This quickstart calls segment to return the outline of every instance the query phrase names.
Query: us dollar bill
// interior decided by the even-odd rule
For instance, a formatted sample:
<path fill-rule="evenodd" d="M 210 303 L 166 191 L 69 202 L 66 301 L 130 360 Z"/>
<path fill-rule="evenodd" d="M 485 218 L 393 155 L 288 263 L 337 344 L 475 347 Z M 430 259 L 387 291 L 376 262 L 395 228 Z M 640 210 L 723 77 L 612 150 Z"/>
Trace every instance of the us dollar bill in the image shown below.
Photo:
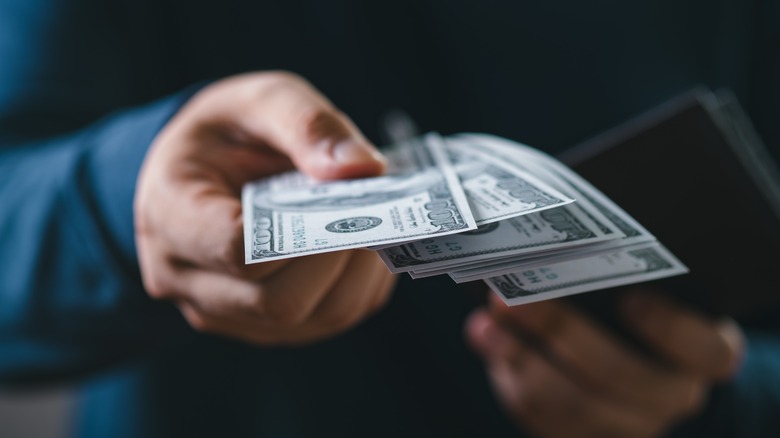
<path fill-rule="evenodd" d="M 452 234 L 477 229 L 476 223 L 456 174 L 445 154 L 444 146 L 439 137 L 434 135 L 418 139 L 396 146 L 400 151 L 392 152 L 397 160 L 391 173 L 378 177 L 343 181 L 317 182 L 296 171 L 247 184 L 242 191 L 246 263 L 254 263 L 346 249 L 401 243 L 436 236 Z"/>
<path fill-rule="evenodd" d="M 462 283 L 479 280 L 511 273 L 517 270 L 518 266 L 529 267 L 534 267 L 580 259 L 586 257 L 612 252 L 627 245 L 614 246 L 606 242 L 583 247 L 544 252 L 492 260 L 482 263 L 476 263 L 447 270 L 439 270 L 437 274 L 447 274 L 457 283 Z M 426 271 L 415 277 L 429 276 L 434 272 Z"/>
<path fill-rule="evenodd" d="M 577 204 L 587 208 L 587 214 L 597 223 L 601 225 L 605 233 L 613 235 L 623 240 L 605 244 L 614 247 L 630 244 L 653 241 L 655 237 L 623 210 L 591 184 L 572 170 L 554 158 L 543 152 L 529 146 L 486 134 L 458 134 L 455 139 L 474 143 L 481 149 L 488 150 L 493 155 L 511 163 L 515 166 L 522 166 L 534 169 L 534 173 L 541 179 L 553 186 L 561 185 L 565 188 L 557 187 L 577 200 Z"/>
<path fill-rule="evenodd" d="M 656 241 L 655 237 L 630 216 L 584 179 L 549 155 L 530 147 L 492 136 L 481 134 L 460 134 L 453 141 L 468 141 L 514 165 L 532 168 L 538 177 L 577 199 L 577 204 L 601 229 L 604 233 L 613 237 L 581 248 L 564 248 L 559 251 L 536 252 L 531 254 L 507 256 L 481 262 L 455 267 L 448 272 L 432 271 L 415 272 L 415 277 L 419 277 L 446 273 L 458 283 L 472 281 L 505 274 L 514 270 L 517 265 L 532 263 L 542 263 L 574 259 L 581 255 L 599 253 L 639 243 Z"/>
<path fill-rule="evenodd" d="M 475 262 L 494 260 L 524 254 L 536 254 L 600 242 L 612 238 L 603 233 L 581 210 L 565 206 L 511 218 L 481 226 L 476 230 L 447 236 L 433 237 L 381 250 L 379 254 L 393 273 L 414 271 L 416 279 L 422 277 L 425 270 L 438 274 L 445 270 L 460 269 Z"/>
<path fill-rule="evenodd" d="M 607 245 L 613 241 L 606 241 L 572 247 L 547 250 L 512 256 L 503 257 L 471 262 L 455 266 L 446 266 L 438 268 L 412 270 L 408 272 L 412 278 L 423 278 L 438 275 L 448 275 L 457 283 L 463 283 L 506 274 L 515 271 L 518 266 L 535 266 L 577 259 L 586 256 L 607 252 L 626 245 L 617 246 Z"/>
<path fill-rule="evenodd" d="M 527 146 L 486 135 L 462 134 L 447 139 L 447 147 L 452 150 L 478 150 L 514 168 L 533 173 L 538 179 L 571 197 L 577 197 L 578 202 L 554 210 L 556 222 L 550 227 L 543 212 L 522 217 L 526 226 L 519 226 L 519 220 L 500 221 L 498 229 L 488 230 L 483 227 L 466 235 L 432 239 L 388 249 L 381 254 L 392 272 L 409 272 L 413 279 L 448 273 L 456 282 L 472 281 L 509 272 L 521 263 L 554 261 L 574 258 L 582 251 L 592 253 L 594 249 L 605 250 L 637 242 L 621 239 L 639 234 L 649 242 L 655 239 L 618 208 L 586 182 L 552 157 Z M 567 238 L 558 240 L 550 237 L 550 230 L 559 231 L 562 224 L 568 231 Z M 571 224 L 588 224 L 584 227 L 572 227 Z M 517 234 L 509 233 L 512 224 Z M 576 220 L 559 220 L 568 217 Z"/>
<path fill-rule="evenodd" d="M 488 286 L 508 305 L 518 305 L 601 289 L 643 282 L 686 273 L 688 269 L 663 246 L 656 242 L 651 242 L 628 246 L 613 251 L 569 261 L 551 264 L 533 268 L 519 267 L 515 272 L 485 280 Z"/>
<path fill-rule="evenodd" d="M 494 156 L 491 151 L 461 142 L 451 142 L 445 138 L 444 142 L 447 154 L 457 173 L 478 225 L 484 225 L 522 215 L 559 207 L 572 203 L 573 199 L 545 183 L 529 172 L 520 167 L 509 164 Z"/>
<path fill-rule="evenodd" d="M 537 252 L 499 258 L 460 266 L 447 270 L 413 272 L 415 278 L 444 273 L 449 275 L 455 282 L 460 283 L 504 275 L 516 271 L 518 266 L 535 267 L 603 254 L 625 247 L 641 243 L 651 243 L 656 241 L 655 237 L 630 216 L 589 183 L 564 165 L 546 154 L 530 147 L 487 135 L 475 134 L 467 134 L 456 136 L 476 144 L 507 161 L 516 160 L 515 164 L 532 167 L 539 178 L 551 184 L 562 184 L 569 188 L 561 189 L 569 195 L 577 198 L 577 206 L 588 206 L 590 217 L 597 219 L 605 232 L 619 238 L 607 240 L 583 247 L 564 248 L 556 251 Z"/>

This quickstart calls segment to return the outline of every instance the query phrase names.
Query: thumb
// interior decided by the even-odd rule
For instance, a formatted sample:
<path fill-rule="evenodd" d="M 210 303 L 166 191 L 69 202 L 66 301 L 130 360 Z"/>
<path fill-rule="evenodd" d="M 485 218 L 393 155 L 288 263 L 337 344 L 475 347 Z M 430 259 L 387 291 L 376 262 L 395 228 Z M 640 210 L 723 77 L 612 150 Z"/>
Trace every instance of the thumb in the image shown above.
<path fill-rule="evenodd" d="M 250 103 L 250 111 L 244 113 L 242 118 L 247 129 L 264 142 L 290 158 L 299 170 L 317 179 L 336 179 L 374 176 L 384 172 L 385 160 L 375 147 L 366 139 L 350 119 L 338 110 L 320 93 L 304 79 L 289 73 L 263 73 L 260 82 L 261 90 Z"/>

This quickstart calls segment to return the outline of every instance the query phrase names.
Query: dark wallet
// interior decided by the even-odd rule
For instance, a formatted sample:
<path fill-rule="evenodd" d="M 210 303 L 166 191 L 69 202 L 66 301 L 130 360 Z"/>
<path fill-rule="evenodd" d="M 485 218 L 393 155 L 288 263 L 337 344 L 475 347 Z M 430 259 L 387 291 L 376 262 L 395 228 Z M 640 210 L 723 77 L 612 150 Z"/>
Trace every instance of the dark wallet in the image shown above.
<path fill-rule="evenodd" d="M 761 317 L 775 311 L 780 302 L 780 171 L 733 94 L 727 90 L 715 92 L 705 89 L 696 89 L 619 127 L 565 152 L 557 157 L 598 188 L 647 228 L 690 269 L 690 274 L 652 282 L 656 287 L 708 313 L 726 315 L 742 320 Z M 609 291 L 602 291 L 590 297 L 586 293 L 579 300 L 602 301 Z"/>

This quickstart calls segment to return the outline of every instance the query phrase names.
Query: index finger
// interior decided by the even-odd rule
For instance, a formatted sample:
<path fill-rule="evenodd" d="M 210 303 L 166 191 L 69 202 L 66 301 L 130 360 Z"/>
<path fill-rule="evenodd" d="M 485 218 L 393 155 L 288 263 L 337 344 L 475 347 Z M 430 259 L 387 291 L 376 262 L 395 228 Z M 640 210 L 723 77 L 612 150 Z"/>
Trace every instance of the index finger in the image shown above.
<path fill-rule="evenodd" d="M 290 158 L 298 169 L 309 175 L 319 179 L 335 179 L 371 176 L 381 174 L 384 169 L 384 158 L 364 136 L 351 120 L 334 106 L 330 101 L 303 78 L 288 72 L 267 72 L 258 74 L 250 74 L 228 79 L 222 85 L 226 91 L 214 98 L 223 109 L 218 118 L 226 119 L 256 142 L 268 145 Z"/>

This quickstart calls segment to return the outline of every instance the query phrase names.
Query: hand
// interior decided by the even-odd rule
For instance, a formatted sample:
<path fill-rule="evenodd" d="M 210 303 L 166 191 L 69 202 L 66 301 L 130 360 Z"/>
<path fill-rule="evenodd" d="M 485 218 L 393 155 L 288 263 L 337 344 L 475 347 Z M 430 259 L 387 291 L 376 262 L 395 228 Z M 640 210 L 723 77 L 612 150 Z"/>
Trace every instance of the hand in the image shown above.
<path fill-rule="evenodd" d="M 334 335 L 356 324 L 381 306 L 388 297 L 395 280 L 374 252 L 363 250 L 345 251 L 252 265 L 244 264 L 243 237 L 240 193 L 243 183 L 297 167 L 314 178 L 333 179 L 375 175 L 383 172 L 384 160 L 350 121 L 303 79 L 291 74 L 278 72 L 241 75 L 216 82 L 195 95 L 159 133 L 146 157 L 138 179 L 135 202 L 136 245 L 144 284 L 151 297 L 175 301 L 192 327 L 262 345 L 306 343 Z"/>
<path fill-rule="evenodd" d="M 466 330 L 469 341 L 486 362 L 490 379 L 499 398 L 513 419 L 539 437 L 657 437 L 678 421 L 697 412 L 705 402 L 709 386 L 734 376 L 743 355 L 744 343 L 740 328 L 731 320 L 714 321 L 682 308 L 658 294 L 635 293 L 622 303 L 622 312 L 627 325 L 663 358 L 663 363 L 643 356 L 620 342 L 561 299 L 508 308 L 492 294 L 489 309 L 476 310 L 468 320 Z"/>

